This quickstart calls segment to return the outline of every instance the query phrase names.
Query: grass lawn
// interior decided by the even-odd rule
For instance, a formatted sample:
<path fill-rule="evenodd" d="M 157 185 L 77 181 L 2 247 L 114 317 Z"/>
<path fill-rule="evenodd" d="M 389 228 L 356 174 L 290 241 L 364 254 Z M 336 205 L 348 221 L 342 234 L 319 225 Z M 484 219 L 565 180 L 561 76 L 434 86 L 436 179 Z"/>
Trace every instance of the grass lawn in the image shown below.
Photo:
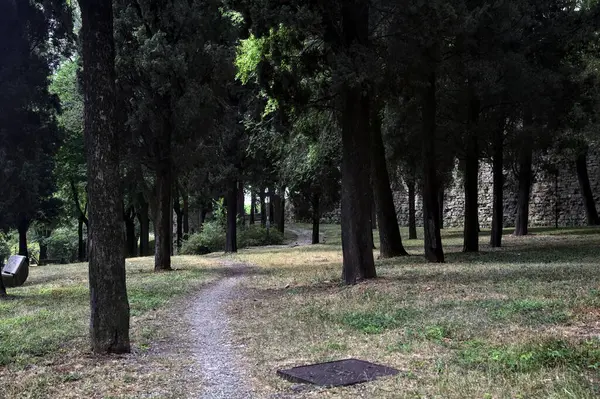
<path fill-rule="evenodd" d="M 180 398 L 183 384 L 175 383 L 184 365 L 177 356 L 162 350 L 160 345 L 168 341 L 181 315 L 173 315 L 172 309 L 185 294 L 218 277 L 221 271 L 215 267 L 215 260 L 198 257 L 174 257 L 173 262 L 174 272 L 156 274 L 152 272 L 153 257 L 127 260 L 128 291 L 132 317 L 131 330 L 133 354 L 125 356 L 100 357 L 91 355 L 88 344 L 89 304 L 87 281 L 87 264 L 53 265 L 30 268 L 30 278 L 23 287 L 8 290 L 12 300 L 0 301 L 0 398 L 137 398 L 153 392 L 159 398 Z M 172 323 L 165 323 L 172 318 Z"/>
<path fill-rule="evenodd" d="M 262 398 L 276 392 L 291 392 L 291 385 L 275 376 L 276 369 L 316 362 L 355 357 L 396 367 L 402 372 L 397 376 L 358 386 L 326 390 L 310 389 L 293 394 L 299 397 L 432 398 L 600 398 L 600 229 L 532 229 L 533 235 L 521 238 L 505 235 L 502 249 L 489 249 L 487 231 L 481 234 L 481 254 L 462 254 L 462 231 L 446 229 L 443 234 L 447 264 L 427 264 L 422 257 L 422 241 L 405 241 L 406 249 L 414 256 L 376 261 L 379 278 L 350 287 L 340 285 L 341 257 L 339 226 L 322 226 L 326 243 L 309 247 L 254 249 L 241 251 L 237 258 L 260 266 L 245 282 L 249 294 L 231 306 L 237 339 L 245 345 L 247 358 L 255 365 L 253 376 Z"/>

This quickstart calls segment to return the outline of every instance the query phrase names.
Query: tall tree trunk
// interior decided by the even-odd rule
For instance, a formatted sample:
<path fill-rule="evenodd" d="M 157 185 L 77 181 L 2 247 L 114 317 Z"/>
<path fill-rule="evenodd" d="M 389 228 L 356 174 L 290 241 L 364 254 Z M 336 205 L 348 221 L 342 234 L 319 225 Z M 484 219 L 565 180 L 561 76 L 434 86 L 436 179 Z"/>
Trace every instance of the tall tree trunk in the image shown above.
<path fill-rule="evenodd" d="M 417 239 L 416 220 L 416 200 L 415 183 L 416 179 L 413 171 L 413 175 L 407 180 L 408 193 L 409 211 L 408 223 L 409 225 L 409 240 L 413 240 Z"/>
<path fill-rule="evenodd" d="M 576 169 L 580 187 L 581 189 L 585 207 L 587 216 L 587 224 L 591 226 L 600 224 L 600 219 L 596 207 L 594 197 L 592 192 L 588 175 L 587 164 L 587 150 L 579 154 L 576 159 Z"/>
<path fill-rule="evenodd" d="M 176 190 L 176 193 L 173 199 L 173 210 L 176 216 L 176 243 L 178 251 L 180 250 L 183 242 L 183 212 L 180 201 L 180 194 L 179 190 Z"/>
<path fill-rule="evenodd" d="M 444 259 L 440 230 L 438 195 L 439 189 L 436 162 L 436 151 L 435 147 L 436 135 L 436 116 L 437 110 L 436 87 L 436 77 L 435 72 L 431 72 L 428 81 L 428 86 L 425 90 L 423 98 L 422 111 L 423 135 L 423 163 L 424 167 L 423 180 L 423 205 L 424 227 L 424 238 L 425 256 L 428 261 L 443 263 Z"/>
<path fill-rule="evenodd" d="M 139 252 L 140 256 L 150 256 L 151 254 L 149 246 L 150 221 L 149 214 L 149 205 L 142 194 L 139 194 L 139 198 L 138 201 L 139 203 L 137 215 L 140 227 L 140 235 Z"/>
<path fill-rule="evenodd" d="M 438 199 L 439 219 L 439 223 L 440 229 L 444 229 L 444 185 L 440 184 L 438 192 Z"/>
<path fill-rule="evenodd" d="M 371 207 L 371 228 L 374 230 L 378 229 L 377 218 L 377 210 L 375 201 L 374 201 Z M 375 198 L 375 192 L 373 195 L 374 195 Z"/>
<path fill-rule="evenodd" d="M 186 189 L 183 193 L 183 227 L 183 239 L 186 240 L 189 238 L 189 196 L 187 191 Z"/>
<path fill-rule="evenodd" d="M 281 191 L 280 196 L 280 208 L 279 213 L 280 211 L 279 220 L 280 220 L 279 231 L 283 234 L 285 230 L 285 193 L 286 187 L 284 186 Z"/>
<path fill-rule="evenodd" d="M 123 248 L 122 218 L 119 164 L 119 137 L 117 130 L 115 114 L 116 103 L 112 0 L 99 0 L 93 1 L 79 0 L 82 20 L 82 30 L 83 85 L 85 96 L 85 130 L 88 172 L 89 218 L 89 280 L 91 313 L 90 330 L 92 350 L 98 353 L 112 352 L 117 353 L 130 352 L 129 327 L 130 314 L 126 286 L 124 253 L 118 249 Z"/>
<path fill-rule="evenodd" d="M 47 240 L 51 235 L 51 230 L 45 228 L 42 234 L 43 238 L 42 242 L 40 242 L 39 246 L 40 250 L 39 261 L 39 265 L 44 264 L 44 261 L 48 259 L 48 249 Z"/>
<path fill-rule="evenodd" d="M 5 298 L 7 295 L 6 288 L 0 275 L 0 299 Z M 4 266 L 2 265 L 0 265 L 0 268 Z"/>
<path fill-rule="evenodd" d="M 163 156 L 163 161 L 160 162 L 156 170 L 156 193 L 157 205 L 156 214 L 154 218 L 155 236 L 155 262 L 154 271 L 171 270 L 171 266 L 172 226 L 171 222 L 172 214 L 171 202 L 172 196 L 172 172 L 171 168 L 170 157 Z M 170 149 L 163 148 L 163 151 L 170 153 Z"/>
<path fill-rule="evenodd" d="M 135 232 L 135 212 L 133 207 L 130 207 L 124 214 L 124 219 L 126 235 L 126 254 L 128 258 L 137 256 L 137 238 Z"/>
<path fill-rule="evenodd" d="M 233 180 L 229 184 L 229 188 L 227 194 L 227 217 L 226 240 L 226 245 L 225 252 L 229 253 L 233 253 L 237 252 L 237 213 L 238 209 L 237 204 L 238 195 L 237 190 L 238 190 L 237 181 Z"/>
<path fill-rule="evenodd" d="M 478 186 L 479 164 L 479 154 L 478 137 L 475 129 L 478 122 L 480 103 L 473 93 L 473 89 L 470 86 L 469 93 L 467 139 L 465 162 L 464 181 L 465 204 L 464 221 L 464 237 L 463 252 L 478 252 L 479 248 L 479 230 L 478 207 Z"/>
<path fill-rule="evenodd" d="M 243 181 L 239 181 L 238 186 L 238 194 L 237 203 L 238 209 L 237 213 L 242 226 L 246 225 L 245 224 L 245 200 L 244 185 Z"/>
<path fill-rule="evenodd" d="M 19 238 L 19 250 L 18 254 L 27 258 L 29 258 L 28 248 L 27 243 L 27 232 L 29 228 L 29 221 L 23 218 L 22 217 L 17 226 Z"/>
<path fill-rule="evenodd" d="M 266 222 L 267 214 L 265 198 L 266 198 L 265 189 L 261 187 L 260 198 L 260 206 L 261 220 L 261 224 L 264 228 L 266 226 Z"/>
<path fill-rule="evenodd" d="M 319 204 L 320 200 L 320 197 L 318 193 L 314 193 L 311 198 L 312 216 L 312 244 L 319 244 L 320 240 L 319 234 L 320 220 L 320 208 Z"/>
<path fill-rule="evenodd" d="M 373 185 L 374 202 L 376 206 L 377 218 L 379 222 L 380 252 L 380 258 L 389 258 L 399 256 L 404 256 L 408 254 L 403 246 L 392 192 L 390 182 L 385 153 L 385 149 L 381 129 L 381 118 L 379 114 L 379 108 L 372 110 L 371 125 L 371 174 Z"/>
<path fill-rule="evenodd" d="M 504 137 L 503 139 L 504 128 L 500 129 L 495 129 L 494 135 L 493 154 L 493 204 L 492 227 L 490 241 L 491 247 L 501 247 L 503 228 L 503 212 L 504 208 L 503 201 L 503 190 L 504 184 L 503 165 Z"/>
<path fill-rule="evenodd" d="M 82 218 L 80 216 L 78 219 L 78 261 L 83 262 L 86 260 L 86 249 L 83 231 L 84 222 Z"/>
<path fill-rule="evenodd" d="M 254 190 L 252 190 L 251 195 L 251 201 L 250 212 L 249 223 L 250 225 L 254 225 L 255 223 L 256 203 L 256 194 Z"/>
<path fill-rule="evenodd" d="M 528 234 L 528 223 L 529 209 L 530 193 L 532 181 L 532 147 L 528 144 L 524 144 L 520 154 L 518 184 L 519 182 L 518 191 L 517 213 L 516 217 L 514 236 L 523 236 Z"/>
<path fill-rule="evenodd" d="M 275 221 L 274 199 L 275 195 L 274 191 L 271 187 L 269 190 L 269 207 L 268 209 L 269 215 L 268 219 L 272 225 Z"/>
<path fill-rule="evenodd" d="M 342 114 L 342 185 L 341 218 L 343 261 L 343 270 L 342 277 L 346 284 L 354 284 L 362 279 L 375 278 L 376 272 L 373 255 L 373 241 L 370 233 L 370 216 L 373 199 L 369 173 L 371 164 L 369 151 L 370 145 L 369 120 L 369 99 L 361 87 L 356 87 L 354 82 L 344 87 L 344 108 Z M 368 46 L 369 3 L 364 0 L 351 0 L 342 3 L 342 24 L 344 47 L 348 51 L 356 45 Z"/>

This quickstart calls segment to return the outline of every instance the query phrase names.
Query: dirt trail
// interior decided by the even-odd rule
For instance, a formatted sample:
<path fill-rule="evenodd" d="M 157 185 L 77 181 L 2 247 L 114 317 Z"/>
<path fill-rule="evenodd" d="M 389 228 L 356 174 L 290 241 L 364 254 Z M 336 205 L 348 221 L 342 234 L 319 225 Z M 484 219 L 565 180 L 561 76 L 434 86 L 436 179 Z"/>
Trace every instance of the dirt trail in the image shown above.
<path fill-rule="evenodd" d="M 192 350 L 201 376 L 203 381 L 201 391 L 192 397 L 207 398 L 238 398 L 242 399 L 253 397 L 243 365 L 241 351 L 232 344 L 229 322 L 224 306 L 236 296 L 236 287 L 245 273 L 249 270 L 248 266 L 231 262 L 224 262 L 223 266 L 229 269 L 226 276 L 198 293 L 197 297 L 191 302 L 190 311 L 187 315 L 190 326 L 190 335 L 194 338 Z"/>
<path fill-rule="evenodd" d="M 225 260 L 220 263 L 226 269 L 225 277 L 198 292 L 195 298 L 190 301 L 187 315 L 188 323 L 190 327 L 189 336 L 193 342 L 191 350 L 195 358 L 197 371 L 202 379 L 200 391 L 191 396 L 195 398 L 213 398 L 242 399 L 254 397 L 245 368 L 241 349 L 232 344 L 230 324 L 226 310 L 227 303 L 235 299 L 240 294 L 237 287 L 246 274 L 252 270 L 251 266 L 243 264 L 230 260 Z M 312 241 L 312 231 L 290 226 L 288 229 L 299 237 L 287 246 L 299 246 L 310 245 Z"/>

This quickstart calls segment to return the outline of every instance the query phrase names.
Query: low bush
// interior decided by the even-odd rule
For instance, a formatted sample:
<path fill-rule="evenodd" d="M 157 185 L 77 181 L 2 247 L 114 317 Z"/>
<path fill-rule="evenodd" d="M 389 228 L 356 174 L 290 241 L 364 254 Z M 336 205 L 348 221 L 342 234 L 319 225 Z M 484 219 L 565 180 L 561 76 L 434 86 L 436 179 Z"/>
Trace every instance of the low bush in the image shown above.
<path fill-rule="evenodd" d="M 217 221 L 205 222 L 200 233 L 193 234 L 183 243 L 180 254 L 185 255 L 200 255 L 212 252 L 223 251 L 225 247 L 226 231 L 222 224 Z M 284 238 L 282 233 L 272 228 L 267 232 L 267 229 L 259 225 L 243 226 L 238 229 L 237 236 L 238 247 L 243 248 L 255 246 L 278 245 L 284 243 Z"/>
<path fill-rule="evenodd" d="M 0 239 L 0 267 L 7 260 L 11 253 L 8 243 L 1 238 Z"/>
<path fill-rule="evenodd" d="M 58 259 L 64 262 L 73 262 L 77 259 L 78 243 L 78 237 L 77 233 L 74 229 L 66 227 L 55 229 L 50 236 L 45 240 L 48 247 L 48 257 L 51 259 Z"/>

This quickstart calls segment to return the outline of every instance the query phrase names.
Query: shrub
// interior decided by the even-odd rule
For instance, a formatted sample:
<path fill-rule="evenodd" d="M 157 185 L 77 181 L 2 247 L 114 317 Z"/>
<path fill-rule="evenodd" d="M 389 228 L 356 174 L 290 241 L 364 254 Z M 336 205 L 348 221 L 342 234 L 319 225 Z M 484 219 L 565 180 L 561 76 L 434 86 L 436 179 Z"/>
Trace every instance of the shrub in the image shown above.
<path fill-rule="evenodd" d="M 52 233 L 46 240 L 46 244 L 48 245 L 48 257 L 51 259 L 59 259 L 63 262 L 72 262 L 76 260 L 78 247 L 78 237 L 77 232 L 73 229 L 66 227 L 55 229 Z"/>
<path fill-rule="evenodd" d="M 180 254 L 185 255 L 201 255 L 210 252 L 223 251 L 225 247 L 226 233 L 225 229 L 219 221 L 215 220 L 213 221 L 205 222 L 200 233 L 191 235 L 182 245 Z M 275 229 L 271 228 L 267 234 L 267 229 L 259 225 L 253 225 L 239 228 L 237 237 L 238 247 L 243 248 L 254 246 L 275 245 L 283 244 L 284 240 L 283 234 Z"/>
<path fill-rule="evenodd" d="M 218 221 L 214 220 L 203 224 L 202 229 L 199 233 L 193 234 L 182 245 L 180 254 L 187 255 L 195 255 L 224 250 L 225 246 L 225 231 L 222 225 Z"/>
<path fill-rule="evenodd" d="M 260 225 L 251 225 L 240 228 L 238 231 L 238 247 L 243 248 L 255 246 L 276 245 L 283 244 L 284 240 L 283 234 L 275 228 L 270 228 L 267 235 L 267 229 Z"/>
<path fill-rule="evenodd" d="M 11 254 L 10 248 L 8 244 L 4 239 L 0 238 L 0 267 L 6 260 Z"/>

